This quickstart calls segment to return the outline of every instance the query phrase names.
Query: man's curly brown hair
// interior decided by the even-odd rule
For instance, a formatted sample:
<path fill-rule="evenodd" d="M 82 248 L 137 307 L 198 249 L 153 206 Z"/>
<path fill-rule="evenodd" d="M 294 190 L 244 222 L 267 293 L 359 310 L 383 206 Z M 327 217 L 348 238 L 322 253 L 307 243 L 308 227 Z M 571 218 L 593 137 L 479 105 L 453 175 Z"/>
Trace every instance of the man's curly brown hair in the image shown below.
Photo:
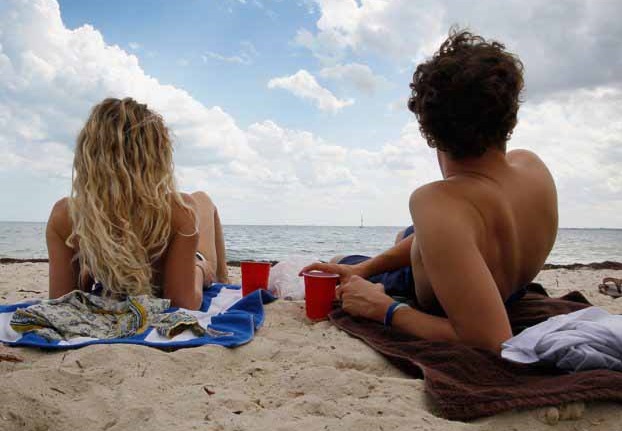
<path fill-rule="evenodd" d="M 515 55 L 506 51 L 504 45 L 495 41 L 489 42 L 482 37 L 463 30 L 451 29 L 448 38 L 430 60 L 419 65 L 413 75 L 413 81 L 410 85 L 412 96 L 408 102 L 409 109 L 414 112 L 420 124 L 420 129 L 430 147 L 449 153 L 453 159 L 481 156 L 488 148 L 495 147 L 505 150 L 506 143 L 516 125 L 521 93 L 523 86 L 523 65 Z"/>

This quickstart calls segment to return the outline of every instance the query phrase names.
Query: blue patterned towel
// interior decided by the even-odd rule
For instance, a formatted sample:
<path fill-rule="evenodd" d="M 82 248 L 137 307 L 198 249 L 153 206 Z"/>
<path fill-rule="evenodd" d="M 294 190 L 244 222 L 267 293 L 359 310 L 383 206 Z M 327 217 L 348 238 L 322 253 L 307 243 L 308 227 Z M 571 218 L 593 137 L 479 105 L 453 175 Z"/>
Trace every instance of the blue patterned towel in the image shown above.
<path fill-rule="evenodd" d="M 162 330 L 158 330 L 166 320 L 160 317 L 158 324 L 129 336 L 114 338 L 101 338 L 78 336 L 66 339 L 51 337 L 39 328 L 33 328 L 33 330 L 16 332 L 11 326 L 12 318 L 14 326 L 20 319 L 13 319 L 16 310 L 23 310 L 37 302 L 29 302 L 3 306 L 0 305 L 0 342 L 17 346 L 29 346 L 56 349 L 76 348 L 92 344 L 121 343 L 137 344 L 168 349 L 213 344 L 229 347 L 234 347 L 248 342 L 253 338 L 255 330 L 263 324 L 264 318 L 263 304 L 272 302 L 275 298 L 265 291 L 256 291 L 242 299 L 240 286 L 219 284 L 214 284 L 203 292 L 203 302 L 199 311 L 183 310 L 186 315 L 193 316 L 204 331 L 198 331 L 190 327 L 171 337 L 167 337 Z M 164 312 L 169 313 L 171 317 L 178 316 L 177 308 L 170 308 Z"/>

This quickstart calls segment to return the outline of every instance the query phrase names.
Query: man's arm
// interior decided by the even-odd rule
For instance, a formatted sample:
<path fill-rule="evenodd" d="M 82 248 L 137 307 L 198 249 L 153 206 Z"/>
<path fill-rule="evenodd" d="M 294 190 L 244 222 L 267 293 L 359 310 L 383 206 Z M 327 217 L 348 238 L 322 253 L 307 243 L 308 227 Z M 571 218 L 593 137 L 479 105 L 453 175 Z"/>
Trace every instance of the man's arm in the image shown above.
<path fill-rule="evenodd" d="M 411 197 L 411 213 L 418 233 L 417 242 L 425 270 L 436 297 L 446 313 L 450 323 L 458 338 L 462 343 L 498 352 L 501 344 L 512 335 L 508 317 L 498 288 L 478 246 L 478 239 L 483 233 L 484 226 L 480 214 L 472 204 L 459 197 L 454 196 L 443 187 L 434 186 L 419 188 Z"/>
<path fill-rule="evenodd" d="M 395 270 L 404 267 L 411 266 L 410 253 L 415 235 L 413 234 L 405 238 L 389 249 L 367 261 L 362 262 L 357 265 L 358 269 L 357 274 L 364 278 L 368 278 L 374 275 Z"/>
<path fill-rule="evenodd" d="M 357 275 L 363 278 L 368 278 L 374 275 L 394 270 L 411 265 L 410 256 L 410 252 L 415 235 L 413 234 L 405 238 L 389 249 L 377 256 L 373 258 L 355 265 L 349 265 L 325 263 L 314 263 L 304 268 L 299 272 L 301 273 L 313 270 L 318 270 L 332 273 L 340 275 L 341 282 L 346 283 L 352 275 Z"/>
<path fill-rule="evenodd" d="M 384 293 L 384 287 L 380 284 L 374 284 L 356 275 L 351 277 L 349 281 L 341 285 L 336 292 L 337 297 L 342 299 L 342 309 L 351 315 L 365 317 L 383 323 L 387 311 L 394 300 Z M 413 308 L 400 308 L 395 311 L 392 323 L 393 327 L 405 333 L 414 335 L 420 338 L 437 341 L 449 341 L 458 342 L 459 338 L 448 319 L 427 314 Z"/>

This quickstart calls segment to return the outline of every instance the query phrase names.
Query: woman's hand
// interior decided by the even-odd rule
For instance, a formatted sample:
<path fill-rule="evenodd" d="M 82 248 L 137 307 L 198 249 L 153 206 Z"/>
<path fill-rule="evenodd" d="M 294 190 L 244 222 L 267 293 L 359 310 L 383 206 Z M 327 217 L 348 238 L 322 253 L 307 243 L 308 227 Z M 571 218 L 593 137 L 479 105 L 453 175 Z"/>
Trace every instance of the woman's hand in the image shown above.
<path fill-rule="evenodd" d="M 322 263 L 318 262 L 312 264 L 305 267 L 300 271 L 299 276 L 303 276 L 301 275 L 305 272 L 314 271 L 321 271 L 333 274 L 339 275 L 340 279 L 340 284 L 344 285 L 343 284 L 348 282 L 352 276 L 356 275 L 358 276 L 362 276 L 361 268 L 357 265 L 350 265 L 330 263 Z"/>
<path fill-rule="evenodd" d="M 393 302 L 393 299 L 385 293 L 383 284 L 374 284 L 356 275 L 349 277 L 349 281 L 342 284 L 336 291 L 336 297 L 342 301 L 342 307 L 344 311 L 351 315 L 365 317 L 376 321 L 383 322 L 388 308 Z"/>

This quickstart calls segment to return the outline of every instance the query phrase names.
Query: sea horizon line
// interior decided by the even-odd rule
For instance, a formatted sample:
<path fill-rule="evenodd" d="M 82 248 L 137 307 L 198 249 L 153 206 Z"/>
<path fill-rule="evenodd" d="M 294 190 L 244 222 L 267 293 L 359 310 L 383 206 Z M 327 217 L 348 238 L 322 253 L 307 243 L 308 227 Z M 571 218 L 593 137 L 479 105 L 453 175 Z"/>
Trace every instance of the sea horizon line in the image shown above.
<path fill-rule="evenodd" d="M 231 226 L 237 227 L 238 226 L 284 227 L 350 227 L 361 228 L 361 226 L 356 224 L 347 225 L 343 224 L 307 224 L 297 223 L 289 224 L 267 223 L 229 223 L 227 224 L 223 224 L 224 227 Z M 566 226 L 562 227 L 559 227 L 558 230 L 622 230 L 622 227 L 571 227 Z M 46 224 L 46 221 L 36 221 L 28 220 L 30 221 L 12 220 L 0 220 L 0 223 L 42 224 Z M 408 224 L 399 224 L 397 225 L 366 225 L 362 228 L 402 228 Z"/>

